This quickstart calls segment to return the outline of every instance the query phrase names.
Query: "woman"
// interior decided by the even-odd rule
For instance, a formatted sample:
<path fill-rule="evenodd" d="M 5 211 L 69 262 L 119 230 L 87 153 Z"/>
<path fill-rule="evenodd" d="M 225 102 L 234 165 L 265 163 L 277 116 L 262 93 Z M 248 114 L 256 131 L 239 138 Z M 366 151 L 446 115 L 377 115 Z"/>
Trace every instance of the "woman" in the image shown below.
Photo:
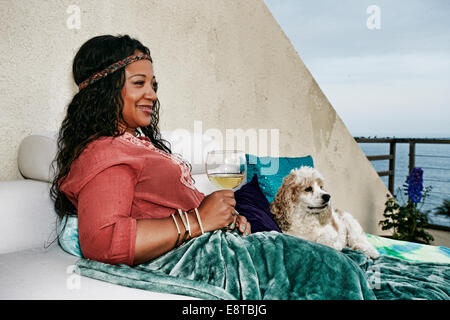
<path fill-rule="evenodd" d="M 85 258 L 111 264 L 135 265 L 158 257 L 183 243 L 204 233 L 226 227 L 233 228 L 237 226 L 242 235 L 250 235 L 251 227 L 244 217 L 235 215 L 234 193 L 229 190 L 221 190 L 206 196 L 197 190 L 193 184 L 189 166 L 181 159 L 173 155 L 167 142 L 162 139 L 158 127 L 159 101 L 156 94 L 157 85 L 149 49 L 131 37 L 106 35 L 92 38 L 82 45 L 74 59 L 73 66 L 73 77 L 80 89 L 69 105 L 59 133 L 56 161 L 57 173 L 53 182 L 51 192 L 59 218 L 77 213 L 80 245 Z"/>

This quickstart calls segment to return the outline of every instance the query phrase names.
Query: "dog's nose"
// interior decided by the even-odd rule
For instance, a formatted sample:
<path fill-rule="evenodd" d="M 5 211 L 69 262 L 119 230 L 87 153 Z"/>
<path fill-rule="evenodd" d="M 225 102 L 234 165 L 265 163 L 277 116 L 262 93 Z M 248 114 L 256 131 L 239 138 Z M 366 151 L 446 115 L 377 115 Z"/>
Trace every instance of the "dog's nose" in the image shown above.
<path fill-rule="evenodd" d="M 323 193 L 322 198 L 324 201 L 324 202 L 328 202 L 331 196 L 328 194 L 324 194 Z"/>

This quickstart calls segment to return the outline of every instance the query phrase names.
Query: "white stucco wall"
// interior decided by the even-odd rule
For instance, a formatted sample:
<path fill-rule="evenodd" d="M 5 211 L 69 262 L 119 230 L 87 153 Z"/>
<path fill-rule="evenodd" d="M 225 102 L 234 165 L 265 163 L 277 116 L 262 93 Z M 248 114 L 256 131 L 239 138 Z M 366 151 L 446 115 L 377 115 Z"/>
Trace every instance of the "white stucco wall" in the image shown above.
<path fill-rule="evenodd" d="M 0 0 L 1 50 L 0 102 L 2 114 L 0 120 L 0 180 L 21 179 L 16 160 L 19 142 L 27 135 L 42 131 L 57 130 L 69 101 L 77 89 L 71 77 L 72 59 L 82 43 L 94 36 L 102 34 L 127 34 L 140 40 L 151 49 L 155 70 L 160 86 L 158 93 L 161 102 L 160 127 L 164 130 L 183 128 L 193 131 L 194 121 L 201 121 L 204 131 L 211 128 L 226 129 L 279 129 L 280 156 L 312 155 L 316 166 L 328 180 L 328 189 L 332 192 L 335 206 L 352 212 L 368 232 L 379 233 L 376 227 L 384 207 L 386 188 L 305 66 L 262 0 L 169 0 L 159 1 L 139 0 L 131 1 L 107 0 L 85 1 Z M 81 29 L 68 29 L 66 22 L 70 15 L 66 11 L 71 4 L 80 7 Z"/>

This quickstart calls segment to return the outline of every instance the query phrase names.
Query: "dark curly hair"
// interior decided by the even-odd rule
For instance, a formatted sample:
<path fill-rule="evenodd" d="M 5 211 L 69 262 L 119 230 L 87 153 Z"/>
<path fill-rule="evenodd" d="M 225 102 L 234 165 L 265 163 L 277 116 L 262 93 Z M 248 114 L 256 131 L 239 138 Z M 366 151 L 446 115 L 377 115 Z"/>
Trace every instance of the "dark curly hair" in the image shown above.
<path fill-rule="evenodd" d="M 69 172 L 73 162 L 82 152 L 89 143 L 101 137 L 107 136 L 116 137 L 124 134 L 127 128 L 119 129 L 119 123 L 126 123 L 122 116 L 123 102 L 121 91 L 125 83 L 125 68 L 122 68 L 93 83 L 76 93 L 68 106 L 66 115 L 62 123 L 57 140 L 57 154 L 52 164 L 55 174 L 49 194 L 54 202 L 54 208 L 60 220 L 69 215 L 76 215 L 77 211 L 75 207 L 65 195 L 59 190 L 59 185 L 65 178 Z M 150 50 L 137 40 L 127 35 L 118 36 L 102 35 L 90 39 L 81 46 L 73 61 L 73 73 L 74 81 L 78 85 L 93 74 L 102 70 L 116 62 L 134 54 L 136 50 L 146 54 L 150 55 Z M 141 132 L 137 131 L 138 136 L 142 134 L 149 138 L 155 147 L 168 153 L 172 153 L 168 142 L 162 138 L 158 127 L 160 103 L 158 99 L 153 107 L 152 118 L 148 126 L 139 128 Z"/>

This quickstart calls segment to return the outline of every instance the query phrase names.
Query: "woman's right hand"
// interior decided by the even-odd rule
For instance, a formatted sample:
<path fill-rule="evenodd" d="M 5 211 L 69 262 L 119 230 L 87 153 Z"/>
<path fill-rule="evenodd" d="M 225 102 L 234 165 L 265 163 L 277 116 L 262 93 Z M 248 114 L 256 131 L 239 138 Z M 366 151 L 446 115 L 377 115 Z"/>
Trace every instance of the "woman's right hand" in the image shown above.
<path fill-rule="evenodd" d="M 212 193 L 205 197 L 198 208 L 199 214 L 200 214 L 203 226 L 205 232 L 212 231 L 223 228 L 235 222 L 236 218 L 235 209 L 236 202 L 234 196 L 234 192 L 231 190 L 220 190 Z"/>

